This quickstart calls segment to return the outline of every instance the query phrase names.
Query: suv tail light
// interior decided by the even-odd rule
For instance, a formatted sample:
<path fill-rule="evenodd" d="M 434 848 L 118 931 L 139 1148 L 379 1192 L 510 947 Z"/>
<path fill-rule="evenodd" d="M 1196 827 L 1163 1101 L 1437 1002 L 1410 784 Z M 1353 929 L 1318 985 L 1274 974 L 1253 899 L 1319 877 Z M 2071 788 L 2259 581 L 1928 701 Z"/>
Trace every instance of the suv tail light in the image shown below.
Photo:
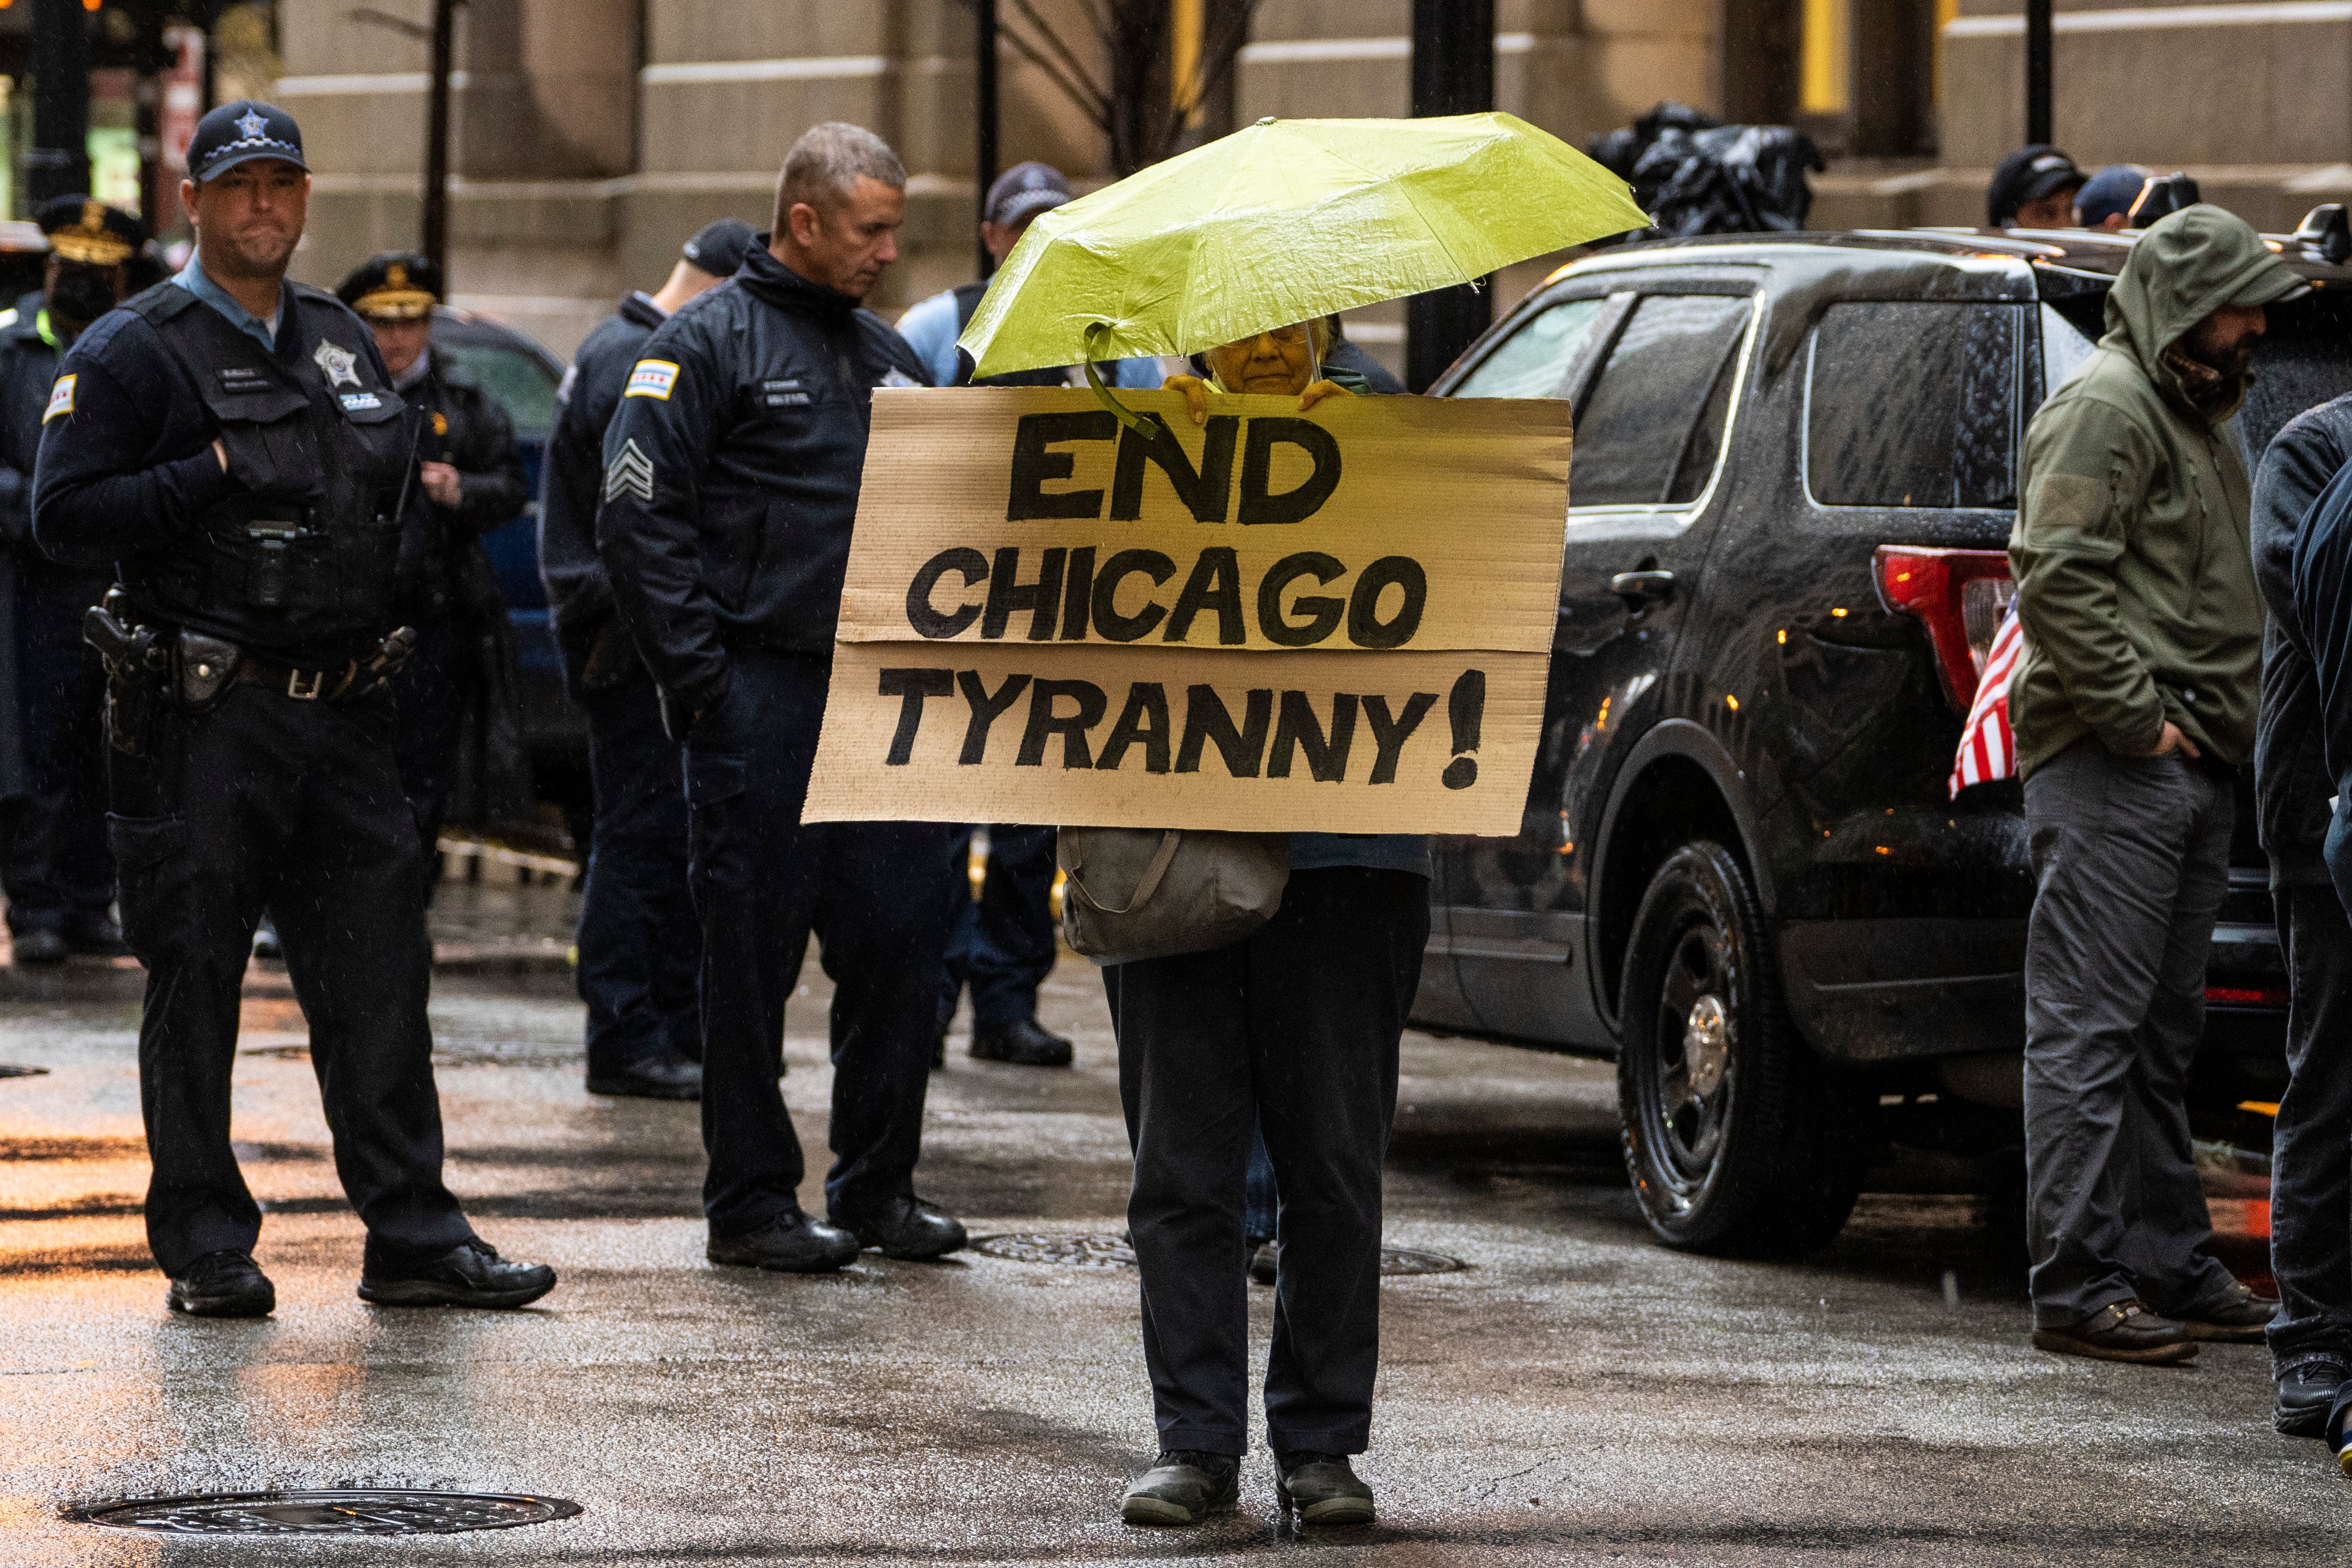
<path fill-rule="evenodd" d="M 1874 554 L 1874 575 L 1881 600 L 1889 611 L 1915 615 L 1926 625 L 1946 695 L 1963 716 L 1973 702 L 1979 676 L 2002 621 L 2016 595 L 2006 551 L 1881 545 Z"/>

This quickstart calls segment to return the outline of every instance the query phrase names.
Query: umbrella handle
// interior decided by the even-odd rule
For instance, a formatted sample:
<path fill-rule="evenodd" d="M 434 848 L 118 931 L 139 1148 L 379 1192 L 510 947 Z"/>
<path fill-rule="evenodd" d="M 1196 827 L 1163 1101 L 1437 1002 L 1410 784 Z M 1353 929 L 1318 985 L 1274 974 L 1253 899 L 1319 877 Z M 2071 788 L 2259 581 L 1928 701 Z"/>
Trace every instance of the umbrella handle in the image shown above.
<path fill-rule="evenodd" d="M 1149 442 L 1158 440 L 1161 433 L 1160 423 L 1155 416 L 1130 410 L 1117 400 L 1101 378 L 1096 367 L 1097 337 L 1108 333 L 1108 323 L 1095 322 L 1087 328 L 1086 335 L 1087 358 L 1082 367 L 1088 383 L 1097 397 L 1120 423 Z"/>

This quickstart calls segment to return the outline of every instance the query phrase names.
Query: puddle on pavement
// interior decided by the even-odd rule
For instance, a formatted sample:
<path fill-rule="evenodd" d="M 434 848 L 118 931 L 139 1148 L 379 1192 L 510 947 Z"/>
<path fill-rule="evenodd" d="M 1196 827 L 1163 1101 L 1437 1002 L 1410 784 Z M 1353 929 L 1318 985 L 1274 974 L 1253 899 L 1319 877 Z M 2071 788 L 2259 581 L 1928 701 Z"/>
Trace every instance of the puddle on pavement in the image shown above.
<path fill-rule="evenodd" d="M 971 1250 L 1006 1260 L 1083 1270 L 1132 1269 L 1138 1260 L 1130 1244 L 1119 1236 L 1101 1234 L 1064 1235 L 1021 1233 L 983 1237 L 971 1243 Z M 1467 1263 L 1446 1255 L 1419 1249 L 1382 1248 L 1381 1274 L 1391 1277 L 1413 1276 L 1465 1270 Z"/>
<path fill-rule="evenodd" d="M 579 1515 L 582 1506 L 566 1500 L 514 1494 L 478 1494 L 386 1489 L 341 1489 L 199 1495 L 117 1501 L 67 1510 L 68 1520 L 118 1530 L 177 1535 L 370 1536 L 446 1534 L 537 1524 Z"/>

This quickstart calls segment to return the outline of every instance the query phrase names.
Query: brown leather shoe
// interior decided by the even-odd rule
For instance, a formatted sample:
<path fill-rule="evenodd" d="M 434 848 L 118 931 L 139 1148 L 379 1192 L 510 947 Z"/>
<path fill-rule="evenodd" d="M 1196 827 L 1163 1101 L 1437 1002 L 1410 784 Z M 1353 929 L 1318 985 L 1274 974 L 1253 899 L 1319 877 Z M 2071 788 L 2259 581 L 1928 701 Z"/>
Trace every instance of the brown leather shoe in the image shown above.
<path fill-rule="evenodd" d="M 2189 1339 L 2223 1343 L 2263 1343 L 2266 1328 L 2281 1305 L 2276 1299 L 2260 1296 L 2242 1282 L 2234 1284 L 2234 1294 L 2215 1306 L 2181 1314 L 2180 1322 Z"/>
<path fill-rule="evenodd" d="M 2194 1359 L 2199 1348 L 2181 1322 L 2156 1315 L 2142 1301 L 2133 1299 L 2110 1304 L 2084 1321 L 2061 1328 L 2036 1328 L 2031 1341 L 2036 1348 L 2059 1354 L 2145 1364 L 2173 1364 Z"/>

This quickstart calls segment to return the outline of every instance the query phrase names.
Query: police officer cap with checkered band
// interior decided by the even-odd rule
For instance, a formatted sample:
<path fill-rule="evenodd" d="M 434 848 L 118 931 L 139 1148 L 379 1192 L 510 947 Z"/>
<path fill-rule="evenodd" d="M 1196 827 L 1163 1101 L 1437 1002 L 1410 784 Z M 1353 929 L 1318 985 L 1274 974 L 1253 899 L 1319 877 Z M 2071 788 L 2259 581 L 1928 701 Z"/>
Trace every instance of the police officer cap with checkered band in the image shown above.
<path fill-rule="evenodd" d="M 202 183 L 239 164 L 257 159 L 278 159 L 308 172 L 299 128 L 290 115 L 273 106 L 252 99 L 240 99 L 211 110 L 199 122 L 188 150 L 187 165 L 191 177 Z"/>

